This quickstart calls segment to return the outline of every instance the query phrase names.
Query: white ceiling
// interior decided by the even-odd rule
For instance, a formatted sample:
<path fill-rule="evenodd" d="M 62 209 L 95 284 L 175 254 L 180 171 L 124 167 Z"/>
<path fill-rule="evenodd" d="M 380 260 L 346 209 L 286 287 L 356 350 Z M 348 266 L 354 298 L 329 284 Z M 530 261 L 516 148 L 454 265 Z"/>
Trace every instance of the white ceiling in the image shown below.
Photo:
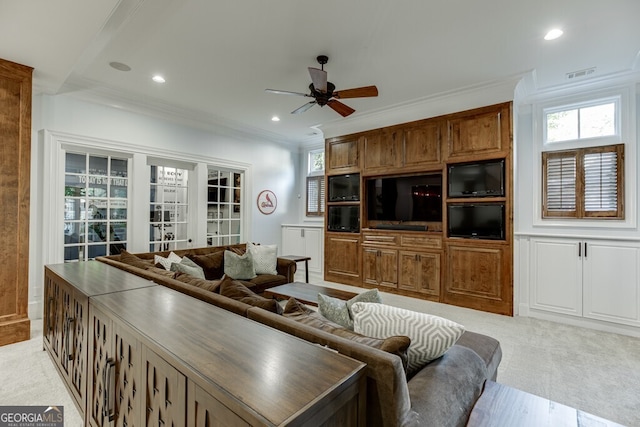
<path fill-rule="evenodd" d="M 34 88 L 37 93 L 90 95 L 173 112 L 290 143 L 303 143 L 314 138 L 314 127 L 377 112 L 437 94 L 508 79 L 534 70 L 536 88 L 540 90 L 567 83 L 566 73 L 596 67 L 590 78 L 638 69 L 640 46 L 640 0 L 435 0 L 326 0 L 321 2 L 305 0 L 99 0 L 0 0 L 0 57 L 34 67 Z M 310 80 L 306 67 L 318 65 L 315 59 L 320 53 L 330 56 L 325 69 L 338 90 L 375 84 L 379 90 L 379 97 L 343 100 L 358 111 L 344 119 L 328 107 L 314 107 L 300 116 L 288 114 L 310 99 L 266 93 L 267 88 L 307 93 Z M 542 40 L 546 30 L 561 26 L 565 36 L 550 42 Z M 117 71 L 108 65 L 114 60 L 131 66 L 130 72 Z M 167 79 L 162 85 L 150 81 L 153 74 L 160 73 Z M 282 117 L 280 123 L 271 122 L 273 114 Z"/>

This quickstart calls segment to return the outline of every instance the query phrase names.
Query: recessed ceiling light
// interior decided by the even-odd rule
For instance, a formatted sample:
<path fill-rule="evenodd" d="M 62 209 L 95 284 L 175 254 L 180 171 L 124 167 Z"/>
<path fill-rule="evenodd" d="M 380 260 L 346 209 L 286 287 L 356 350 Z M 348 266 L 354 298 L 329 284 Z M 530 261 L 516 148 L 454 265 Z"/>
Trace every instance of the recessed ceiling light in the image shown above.
<path fill-rule="evenodd" d="M 551 29 L 544 37 L 544 39 L 550 41 L 548 40 L 553 40 L 558 38 L 563 35 L 563 31 L 560 29 Z"/>
<path fill-rule="evenodd" d="M 114 61 L 112 62 L 110 62 L 109 65 L 113 68 L 119 71 L 127 72 L 131 70 L 131 67 L 126 64 L 120 62 Z"/>
<path fill-rule="evenodd" d="M 276 122 L 280 121 L 280 118 L 277 116 L 273 116 L 271 120 L 274 122 Z"/>
<path fill-rule="evenodd" d="M 165 83 L 165 79 L 160 75 L 154 75 L 152 78 L 153 81 L 157 83 Z"/>

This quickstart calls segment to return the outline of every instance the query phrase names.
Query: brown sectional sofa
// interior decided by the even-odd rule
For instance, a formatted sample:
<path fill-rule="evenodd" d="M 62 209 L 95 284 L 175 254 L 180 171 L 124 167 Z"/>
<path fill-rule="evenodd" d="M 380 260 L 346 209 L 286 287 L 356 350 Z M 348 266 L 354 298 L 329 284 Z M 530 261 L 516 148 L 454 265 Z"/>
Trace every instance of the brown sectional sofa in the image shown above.
<path fill-rule="evenodd" d="M 118 255 L 96 258 L 101 261 L 138 275 L 221 308 L 249 318 L 305 340 L 324 346 L 361 361 L 367 363 L 367 426 L 464 426 L 475 403 L 481 394 L 486 380 L 496 380 L 498 366 L 502 356 L 499 342 L 491 337 L 468 331 L 442 357 L 429 363 L 408 380 L 401 357 L 382 350 L 298 321 L 294 317 L 278 314 L 163 275 L 153 270 L 147 270 L 121 262 Z M 292 282 L 296 267 L 279 259 L 278 272 Z M 191 253 L 204 254 L 226 249 L 223 247 L 174 251 L 181 256 Z M 152 259 L 155 253 L 135 254 L 141 258 Z M 161 256 L 167 256 L 169 252 L 160 252 Z M 265 288 L 261 285 L 253 289 Z M 312 315 L 322 317 L 317 313 Z"/>

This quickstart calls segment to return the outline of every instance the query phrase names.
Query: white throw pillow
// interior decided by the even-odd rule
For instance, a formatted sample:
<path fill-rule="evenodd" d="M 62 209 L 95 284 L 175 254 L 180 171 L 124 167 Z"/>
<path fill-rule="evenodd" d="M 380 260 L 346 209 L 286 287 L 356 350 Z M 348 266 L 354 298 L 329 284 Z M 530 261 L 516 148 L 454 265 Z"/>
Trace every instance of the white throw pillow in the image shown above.
<path fill-rule="evenodd" d="M 182 261 L 182 257 L 179 256 L 172 251 L 171 251 L 168 257 L 163 257 L 158 255 L 154 255 L 154 264 L 161 264 L 165 269 L 169 271 L 171 268 L 171 264 L 174 263 L 179 263 Z"/>
<path fill-rule="evenodd" d="M 256 245 L 247 241 L 246 248 L 251 254 L 253 261 L 256 274 L 266 274 L 277 275 L 277 245 Z"/>
<path fill-rule="evenodd" d="M 408 374 L 410 375 L 422 368 L 425 364 L 442 356 L 458 340 L 465 330 L 464 326 L 440 317 L 376 303 L 365 303 L 359 302 L 352 305 L 351 309 L 354 320 L 354 331 L 367 336 L 383 339 L 393 336 L 400 335 L 408 336 L 412 341 L 408 350 Z"/>

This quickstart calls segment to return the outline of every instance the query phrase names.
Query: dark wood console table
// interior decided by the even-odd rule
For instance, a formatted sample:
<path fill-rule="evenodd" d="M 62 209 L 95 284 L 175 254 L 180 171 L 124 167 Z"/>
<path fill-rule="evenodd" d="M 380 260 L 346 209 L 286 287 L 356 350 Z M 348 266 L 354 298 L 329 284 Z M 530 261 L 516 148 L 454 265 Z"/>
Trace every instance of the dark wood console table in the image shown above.
<path fill-rule="evenodd" d="M 365 364 L 162 286 L 101 263 L 91 261 L 45 267 L 45 295 L 51 302 L 46 305 L 44 345 L 89 426 L 124 425 L 262 425 L 267 426 L 290 425 L 365 425 L 366 385 Z"/>

